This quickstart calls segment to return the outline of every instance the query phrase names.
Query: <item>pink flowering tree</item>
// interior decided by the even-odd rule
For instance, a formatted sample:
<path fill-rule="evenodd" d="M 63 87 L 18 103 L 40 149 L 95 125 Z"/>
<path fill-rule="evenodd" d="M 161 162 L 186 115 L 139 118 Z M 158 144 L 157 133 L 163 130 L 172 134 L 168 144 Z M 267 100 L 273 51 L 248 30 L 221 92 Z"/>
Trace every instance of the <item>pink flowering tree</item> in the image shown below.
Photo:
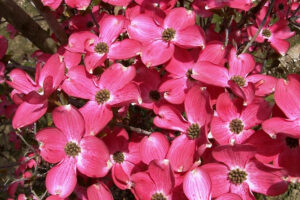
<path fill-rule="evenodd" d="M 101 200 L 126 199 L 151 200 L 250 200 L 273 197 L 284 199 L 300 185 L 300 52 L 299 48 L 300 2 L 296 0 L 221 0 L 31 0 L 32 12 L 26 13 L 22 7 L 10 0 L 0 0 L 0 192 L 0 199 L 62 200 L 66 199 Z M 27 58 L 19 58 L 19 52 L 24 46 L 16 43 L 21 36 L 37 47 Z"/>

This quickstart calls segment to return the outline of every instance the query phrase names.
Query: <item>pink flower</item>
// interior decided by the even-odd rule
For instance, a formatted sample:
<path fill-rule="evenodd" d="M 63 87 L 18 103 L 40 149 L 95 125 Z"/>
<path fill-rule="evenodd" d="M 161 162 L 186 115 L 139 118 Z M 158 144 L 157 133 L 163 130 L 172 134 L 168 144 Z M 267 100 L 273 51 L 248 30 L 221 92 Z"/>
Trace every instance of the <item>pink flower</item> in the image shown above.
<path fill-rule="evenodd" d="M 234 146 L 218 146 L 212 153 L 213 156 L 219 163 L 211 163 L 203 165 L 201 168 L 205 170 L 210 176 L 212 183 L 212 197 L 216 197 L 229 192 L 237 194 L 244 200 L 255 199 L 252 193 L 253 192 L 261 193 L 265 195 L 272 196 L 278 195 L 284 193 L 287 189 L 288 185 L 287 182 L 283 181 L 283 175 L 280 169 L 268 166 L 261 163 L 254 158 L 255 152 L 251 146 L 241 145 Z"/>
<path fill-rule="evenodd" d="M 51 56 L 42 69 L 40 69 L 40 65 L 38 63 L 36 71 L 35 80 L 34 82 L 27 73 L 20 69 L 14 69 L 10 72 L 9 76 L 11 80 L 6 83 L 14 89 L 11 95 L 13 99 L 16 103 L 20 104 L 13 118 L 13 128 L 20 128 L 30 124 L 38 120 L 42 116 L 46 113 L 48 105 L 48 98 L 59 86 L 64 77 L 64 73 L 65 67 L 58 54 L 54 54 L 56 55 Z M 26 115 L 26 117 L 23 116 Z"/>
<path fill-rule="evenodd" d="M 136 137 L 136 135 L 131 135 L 131 139 L 129 142 L 129 136 L 125 129 L 121 129 L 116 128 L 110 132 L 109 131 L 107 136 L 102 139 L 108 147 L 110 156 L 109 164 L 112 168 L 111 169 L 112 178 L 116 186 L 123 190 L 132 188 L 131 174 L 138 169 L 141 162 L 141 158 L 139 150 L 140 137 Z"/>
<path fill-rule="evenodd" d="M 217 116 L 214 116 L 211 125 L 211 132 L 213 136 L 219 144 L 241 144 L 255 132 L 252 128 L 253 127 L 260 124 L 264 120 L 270 116 L 272 108 L 267 102 L 262 99 L 258 98 L 254 100 L 251 104 L 244 107 L 241 100 L 236 98 L 231 100 L 229 93 L 224 93 L 219 96 L 217 100 L 216 107 Z"/>
<path fill-rule="evenodd" d="M 125 39 L 121 41 L 117 41 L 117 39 L 124 30 L 125 18 L 122 16 L 112 16 L 110 15 L 105 17 L 100 21 L 99 26 L 100 26 L 99 33 L 99 37 L 89 32 L 82 32 L 79 34 L 74 35 L 73 39 L 75 43 L 81 43 L 85 47 L 84 51 L 86 52 L 84 59 L 84 61 L 87 71 L 92 74 L 94 69 L 99 66 L 103 65 L 104 61 L 108 58 L 109 59 L 128 59 L 137 55 L 141 48 L 141 45 L 138 41 L 130 39 Z M 69 51 L 74 51 L 73 46 L 69 39 Z M 85 34 L 84 39 L 80 36 Z"/>
<path fill-rule="evenodd" d="M 166 105 L 161 106 L 158 111 L 158 116 L 154 118 L 154 124 L 159 127 L 168 129 L 175 130 L 182 132 L 183 134 L 175 138 L 170 147 L 167 157 L 170 161 L 171 165 L 176 172 L 184 172 L 190 169 L 194 161 L 194 156 L 199 156 L 203 153 L 206 148 L 206 145 L 209 143 L 207 139 L 208 125 L 210 123 L 212 115 L 212 110 L 209 103 L 209 97 L 207 91 L 202 89 L 198 86 L 194 86 L 194 87 L 190 89 L 186 96 L 184 104 L 185 108 L 186 119 L 184 119 L 180 112 L 172 106 Z"/>
<path fill-rule="evenodd" d="M 136 72 L 133 66 L 126 67 L 118 63 L 114 64 L 104 71 L 99 80 L 95 80 L 96 78 L 86 72 L 83 66 L 72 67 L 67 74 L 67 78 L 62 85 L 62 89 L 69 95 L 80 98 L 89 100 L 79 111 L 85 116 L 86 124 L 86 133 L 90 135 L 96 135 L 112 118 L 112 114 L 111 107 L 118 106 L 133 102 L 137 102 L 141 100 L 138 88 L 135 84 L 131 82 L 135 76 Z"/>
<path fill-rule="evenodd" d="M 139 41 L 143 44 L 141 55 L 142 62 L 148 67 L 152 66 L 156 66 L 162 64 L 166 62 L 173 56 L 174 50 L 175 45 L 186 48 L 190 48 L 204 46 L 205 43 L 204 38 L 204 32 L 199 26 L 195 25 L 195 15 L 192 11 L 188 11 L 184 8 L 173 8 L 167 15 L 162 24 L 158 25 L 152 18 L 146 15 L 139 15 L 132 19 L 128 27 L 127 26 L 129 37 L 135 39 Z"/>
<path fill-rule="evenodd" d="M 199 62 L 205 61 L 209 61 L 216 64 L 222 64 L 226 52 L 222 43 L 216 42 L 212 42 L 207 44 L 200 53 L 198 48 L 191 52 L 177 47 L 175 49 L 174 55 L 170 61 L 166 65 L 166 70 L 168 73 L 167 80 L 162 83 L 159 89 L 159 91 L 164 93 L 164 98 L 169 102 L 173 104 L 180 104 L 184 102 L 185 96 L 189 89 L 196 85 L 204 85 L 195 80 L 192 76 L 195 72 L 195 67 L 197 67 Z"/>
<path fill-rule="evenodd" d="M 166 102 L 163 97 L 163 94 L 159 91 L 159 87 L 161 83 L 161 78 L 159 72 L 158 72 L 154 69 L 145 68 L 147 67 L 139 61 L 135 64 L 136 70 L 136 76 L 134 80 L 138 85 L 141 93 L 142 102 L 143 103 L 138 106 L 140 106 L 147 109 L 153 109 L 154 112 L 156 112 L 158 108 L 161 104 L 166 103 Z"/>
<path fill-rule="evenodd" d="M 64 105 L 56 108 L 53 112 L 53 121 L 56 126 L 57 127 L 44 129 L 37 133 L 36 138 L 40 143 L 41 156 L 48 162 L 55 163 L 59 162 L 57 165 L 50 169 L 46 178 L 46 186 L 49 193 L 53 195 L 57 195 L 61 198 L 64 198 L 70 195 L 74 189 L 77 181 L 76 174 L 76 168 L 83 174 L 90 177 L 102 177 L 106 175 L 110 169 L 107 165 L 109 158 L 108 150 L 105 144 L 99 139 L 93 136 L 84 136 L 85 128 L 85 122 L 79 111 L 71 105 Z"/>
<path fill-rule="evenodd" d="M 221 87 L 229 87 L 232 89 L 233 93 L 242 98 L 249 104 L 254 99 L 255 93 L 255 85 L 247 79 L 250 72 L 254 70 L 255 66 L 255 61 L 251 55 L 246 53 L 237 55 L 237 49 L 232 48 L 229 54 L 229 69 L 226 68 L 219 64 L 214 64 L 210 62 L 206 61 L 198 62 L 194 68 L 193 72 L 191 76 L 195 79 L 208 84 Z"/>
<path fill-rule="evenodd" d="M 265 41 L 268 41 L 273 49 L 279 53 L 284 56 L 286 54 L 288 50 L 290 45 L 287 39 L 295 35 L 295 32 L 291 31 L 288 25 L 288 21 L 284 19 L 281 19 L 272 25 L 270 27 L 269 22 L 269 17 L 265 25 L 262 29 L 255 41 L 262 43 Z M 263 7 L 257 17 L 256 23 L 258 27 L 260 23 L 264 17 L 267 11 L 267 7 Z M 248 33 L 250 37 L 254 36 L 258 29 L 256 26 L 250 26 L 248 29 Z"/>

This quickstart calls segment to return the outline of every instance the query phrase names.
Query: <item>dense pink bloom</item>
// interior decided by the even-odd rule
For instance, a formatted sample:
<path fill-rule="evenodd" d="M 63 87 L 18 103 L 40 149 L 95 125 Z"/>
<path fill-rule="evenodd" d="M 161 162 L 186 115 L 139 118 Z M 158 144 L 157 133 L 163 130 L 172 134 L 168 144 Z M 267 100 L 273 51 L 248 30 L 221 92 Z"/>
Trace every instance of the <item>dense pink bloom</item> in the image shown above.
<path fill-rule="evenodd" d="M 81 44 L 81 48 L 84 47 L 81 51 L 86 52 L 84 59 L 84 61 L 87 71 L 92 74 L 95 68 L 103 65 L 104 61 L 108 58 L 109 59 L 128 59 L 137 55 L 141 48 L 141 45 L 138 41 L 130 39 L 125 39 L 121 41 L 116 41 L 120 34 L 124 32 L 125 19 L 122 15 L 116 16 L 110 16 L 112 15 L 104 17 L 99 24 L 99 36 L 87 31 L 76 34 L 72 38 L 70 37 L 69 41 L 69 50 L 75 52 L 80 52 L 80 50 L 76 48 L 78 44 L 73 45 L 73 43 L 77 43 Z M 83 38 L 82 35 L 86 35 Z"/>
<path fill-rule="evenodd" d="M 271 196 L 282 194 L 287 190 L 288 183 L 283 180 L 283 174 L 281 169 L 264 165 L 254 158 L 255 152 L 251 146 L 241 145 L 234 146 L 221 146 L 216 148 L 212 153 L 213 156 L 219 163 L 211 163 L 203 165 L 201 168 L 205 170 L 210 176 L 212 183 L 212 197 L 216 197 L 229 192 L 237 194 L 244 200 L 256 199 L 251 192 L 256 192 Z"/>
<path fill-rule="evenodd" d="M 252 128 L 253 127 L 259 124 L 270 116 L 272 107 L 265 101 L 261 98 L 257 98 L 250 104 L 246 106 L 243 106 L 243 102 L 239 99 L 235 98 L 231 98 L 228 93 L 224 93 L 218 96 L 216 105 L 216 109 L 217 115 L 213 119 L 211 125 L 211 132 L 213 136 L 219 144 L 241 144 L 255 132 Z"/>
<path fill-rule="evenodd" d="M 190 200 L 202 199 L 205 200 L 210 200 L 211 198 L 212 184 L 209 176 L 207 172 L 200 168 L 196 168 L 186 173 L 183 183 L 183 189 L 185 194 L 188 198 Z"/>
<path fill-rule="evenodd" d="M 136 76 L 134 80 L 138 85 L 141 93 L 142 102 L 143 103 L 138 106 L 140 106 L 147 109 L 153 109 L 155 113 L 161 104 L 166 103 L 164 99 L 163 98 L 163 93 L 159 92 L 159 87 L 162 81 L 159 72 L 158 72 L 154 69 L 145 68 L 147 67 L 139 61 L 135 64 L 136 70 Z"/>
<path fill-rule="evenodd" d="M 51 56 L 41 70 L 38 64 L 37 67 L 35 76 L 35 80 L 34 82 L 27 73 L 20 69 L 14 69 L 10 72 L 9 76 L 12 81 L 7 81 L 7 84 L 14 88 L 11 95 L 14 101 L 19 104 L 18 108 L 13 118 L 13 124 L 12 122 L 14 128 L 20 128 L 30 124 L 37 120 L 46 113 L 48 105 L 48 98 L 59 86 L 64 77 L 64 72 L 65 68 L 64 64 L 58 54 L 54 54 L 56 55 Z M 25 114 L 27 117 L 23 118 Z"/>
<path fill-rule="evenodd" d="M 162 24 L 157 25 L 154 19 L 144 14 L 143 15 L 139 15 L 131 20 L 128 26 L 128 33 L 130 38 L 140 41 L 143 45 L 141 56 L 142 62 L 148 67 L 152 66 L 156 66 L 162 64 L 166 62 L 173 56 L 175 45 L 185 48 L 190 48 L 204 46 L 205 43 L 204 38 L 204 33 L 201 27 L 195 25 L 195 15 L 192 11 L 188 11 L 184 8 L 173 8 L 167 15 Z"/>
<path fill-rule="evenodd" d="M 133 102 L 136 103 L 142 100 L 141 99 L 137 85 L 131 82 L 135 76 L 136 72 L 133 66 L 126 67 L 118 63 L 114 64 L 104 71 L 99 80 L 98 80 L 92 75 L 87 73 L 83 66 L 77 66 L 70 69 L 67 74 L 67 78 L 62 85 L 62 89 L 69 95 L 80 98 L 89 100 L 79 111 L 85 116 L 86 124 L 87 134 L 92 135 L 96 135 L 112 118 L 111 106 L 118 106 Z"/>
<path fill-rule="evenodd" d="M 254 70 L 255 66 L 255 61 L 251 55 L 247 53 L 237 55 L 237 49 L 233 48 L 230 51 L 228 61 L 229 69 L 226 68 L 219 64 L 215 64 L 207 61 L 198 62 L 196 67 L 195 67 L 191 76 L 195 79 L 208 84 L 221 87 L 230 87 L 235 94 L 240 97 L 244 99 L 247 103 L 251 103 L 254 98 L 255 94 L 255 86 L 253 82 L 248 81 L 248 77 L 249 73 Z"/>
<path fill-rule="evenodd" d="M 106 145 L 99 139 L 93 136 L 84 136 L 85 128 L 85 122 L 79 111 L 71 105 L 64 105 L 56 108 L 53 112 L 53 121 L 57 128 L 46 128 L 37 133 L 36 138 L 40 143 L 41 156 L 48 162 L 55 163 L 59 162 L 57 165 L 50 169 L 46 178 L 46 186 L 49 193 L 53 195 L 57 195 L 62 198 L 69 196 L 75 188 L 77 180 L 76 173 L 77 175 L 76 168 L 82 173 L 90 177 L 102 177 L 106 175 L 110 169 L 108 165 L 109 155 Z"/>
<path fill-rule="evenodd" d="M 179 131 L 183 133 L 174 140 L 171 145 L 167 156 L 173 168 L 177 172 L 184 172 L 188 170 L 192 165 L 194 161 L 194 156 L 197 157 L 196 155 L 200 156 L 206 148 L 206 146 L 209 142 L 207 140 L 208 124 L 210 123 L 212 115 L 212 111 L 209 104 L 209 97 L 207 91 L 203 90 L 199 87 L 195 86 L 188 92 L 184 103 L 185 109 L 186 119 L 184 119 L 180 112 L 176 108 L 172 106 L 166 105 L 161 106 L 158 112 L 158 116 L 154 118 L 154 124 L 159 127 Z"/>
<path fill-rule="evenodd" d="M 141 158 L 139 148 L 140 137 L 135 137 L 134 134 L 129 142 L 129 137 L 126 131 L 127 130 L 115 128 L 113 131 L 109 132 L 107 136 L 102 139 L 108 147 L 110 156 L 109 164 L 112 168 L 111 167 L 112 177 L 114 182 L 116 186 L 124 190 L 126 189 L 130 189 L 132 186 L 131 178 L 131 174 L 138 169 L 138 166 L 141 162 Z"/>
<path fill-rule="evenodd" d="M 262 43 L 266 40 L 266 41 L 270 42 L 271 47 L 276 51 L 282 55 L 286 54 L 288 50 L 290 45 L 287 39 L 295 35 L 295 32 L 291 31 L 288 25 L 288 21 L 284 19 L 281 19 L 272 25 L 269 25 L 269 20 L 271 19 L 268 19 L 265 25 L 262 29 L 255 41 Z M 263 7 L 258 15 L 256 21 L 258 27 L 260 23 L 263 19 L 267 11 L 267 7 Z M 255 26 L 250 26 L 248 29 L 248 33 L 250 37 L 253 37 L 257 31 L 258 28 Z"/>
<path fill-rule="evenodd" d="M 246 144 L 250 144 L 255 146 L 257 152 L 255 156 L 258 160 L 262 162 L 267 164 L 273 161 L 273 165 L 284 168 L 288 176 L 292 178 L 300 179 L 300 171 L 298 166 L 300 165 L 299 155 L 300 157 L 299 139 L 289 137 L 284 134 L 278 134 L 276 138 L 271 138 L 269 135 L 262 131 L 258 131 L 247 140 Z"/>
<path fill-rule="evenodd" d="M 140 152 L 141 158 L 144 163 L 148 165 L 151 161 L 157 159 L 157 160 L 161 160 L 165 159 L 169 149 L 170 144 L 166 136 L 161 133 L 157 132 L 153 132 L 150 136 L 146 136 L 141 140 L 139 152 Z"/>
<path fill-rule="evenodd" d="M 134 186 L 132 189 L 133 194 L 134 194 L 137 200 L 144 200 L 161 199 L 172 200 L 172 191 L 175 183 L 174 179 L 174 175 L 171 168 L 170 162 L 167 160 L 153 160 L 149 165 L 147 172 L 139 172 L 133 175 L 132 179 Z"/>
<path fill-rule="evenodd" d="M 159 89 L 159 91 L 164 93 L 164 98 L 169 102 L 173 104 L 180 104 L 184 102 L 185 96 L 189 89 L 195 85 L 204 85 L 192 78 L 192 76 L 195 72 L 195 68 L 203 61 L 209 61 L 216 64 L 222 64 L 226 52 L 222 43 L 216 42 L 211 43 L 207 44 L 201 52 L 197 49 L 191 52 L 180 48 L 176 46 L 173 58 L 166 64 L 166 70 L 168 73 L 167 80 L 162 83 Z"/>
<path fill-rule="evenodd" d="M 296 74 L 288 75 L 288 81 L 282 79 L 278 80 L 275 90 L 274 98 L 276 103 L 283 112 L 287 118 L 274 117 L 265 121 L 262 125 L 263 130 L 270 135 L 274 137 L 276 133 L 284 133 L 289 135 L 292 137 L 300 138 L 300 126 L 299 122 L 300 114 L 300 92 L 299 94 L 300 88 L 300 76 Z"/>
<path fill-rule="evenodd" d="M 104 183 L 100 182 L 97 183 L 92 185 L 88 187 L 87 192 L 88 200 L 113 200 L 113 197 L 110 190 L 109 189 Z"/>
<path fill-rule="evenodd" d="M 239 195 L 231 193 L 226 193 L 222 195 L 221 195 L 217 198 L 215 199 L 218 200 L 242 200 L 242 199 Z"/>

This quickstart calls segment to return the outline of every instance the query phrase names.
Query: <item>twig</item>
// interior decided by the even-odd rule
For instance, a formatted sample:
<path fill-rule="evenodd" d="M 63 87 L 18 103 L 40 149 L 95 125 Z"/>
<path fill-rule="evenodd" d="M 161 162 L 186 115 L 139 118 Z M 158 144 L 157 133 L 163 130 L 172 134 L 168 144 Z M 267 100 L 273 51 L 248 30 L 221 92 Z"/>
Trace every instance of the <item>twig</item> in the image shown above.
<path fill-rule="evenodd" d="M 4 165 L 0 166 L 0 169 L 4 169 L 14 167 L 19 165 L 22 163 L 16 162 L 12 163 L 11 163 Z"/>
<path fill-rule="evenodd" d="M 288 0 L 288 9 L 286 13 L 286 19 L 288 19 L 288 16 L 290 12 L 291 4 L 291 0 Z"/>
<path fill-rule="evenodd" d="M 35 152 L 35 150 L 32 145 L 29 144 L 19 132 L 18 130 L 15 132 L 16 134 L 25 144 L 27 146 L 34 152 Z"/>
<path fill-rule="evenodd" d="M 229 34 L 231 25 L 234 17 L 234 15 L 232 15 L 228 24 L 227 25 L 226 29 L 225 30 L 225 44 L 224 42 L 225 48 L 228 44 Z"/>
<path fill-rule="evenodd" d="M 41 196 L 40 199 L 44 199 L 48 192 L 47 193 L 47 189 Z"/>
<path fill-rule="evenodd" d="M 152 133 L 152 132 L 144 130 L 143 129 L 130 126 L 119 123 L 114 124 L 119 127 L 121 127 L 134 132 L 145 135 L 151 135 Z"/>
<path fill-rule="evenodd" d="M 22 65 L 12 59 L 11 58 L 8 62 L 7 66 L 6 67 L 11 69 L 16 68 L 22 69 L 26 71 L 33 72 L 35 72 L 35 68 Z"/>
<path fill-rule="evenodd" d="M 24 164 L 25 163 L 37 157 L 36 154 L 35 156 L 26 158 L 26 159 L 21 162 L 15 162 L 0 166 L 0 169 L 10 168 L 13 167 Z"/>
<path fill-rule="evenodd" d="M 271 2 L 267 11 L 267 12 L 260 25 L 254 36 L 251 38 L 250 42 L 248 42 L 246 46 L 241 53 L 245 53 L 255 40 L 261 31 L 265 24 L 267 19 L 271 12 L 274 4 L 275 0 L 271 0 Z"/>
<path fill-rule="evenodd" d="M 91 17 L 93 21 L 97 28 L 97 35 L 99 35 L 99 31 L 100 27 L 93 13 L 94 12 L 90 12 Z"/>

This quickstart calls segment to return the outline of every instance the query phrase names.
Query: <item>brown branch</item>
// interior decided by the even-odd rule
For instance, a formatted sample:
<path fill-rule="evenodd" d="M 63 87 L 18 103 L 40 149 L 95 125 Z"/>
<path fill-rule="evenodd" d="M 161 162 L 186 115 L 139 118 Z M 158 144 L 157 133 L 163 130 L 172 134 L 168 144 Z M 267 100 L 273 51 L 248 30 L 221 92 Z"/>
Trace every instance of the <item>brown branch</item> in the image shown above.
<path fill-rule="evenodd" d="M 6 66 L 7 69 L 11 69 L 18 68 L 24 70 L 28 72 L 35 72 L 35 68 L 27 66 L 22 65 L 12 59 L 11 58 L 8 62 L 8 64 Z"/>
<path fill-rule="evenodd" d="M 67 44 L 68 40 L 67 34 L 65 32 L 62 26 L 60 25 L 51 11 L 49 7 L 45 7 L 40 0 L 31 0 L 37 9 L 47 22 L 51 30 L 52 30 L 56 37 L 62 45 Z"/>
<path fill-rule="evenodd" d="M 0 12 L 2 16 L 6 19 L 6 21 L 13 25 L 16 29 L 17 30 L 22 33 L 23 36 L 27 38 L 36 46 L 44 52 L 53 53 L 56 51 L 56 46 L 54 40 L 49 36 L 47 32 L 40 27 L 28 14 L 13 1 L 11 0 L 0 0 Z"/>
<path fill-rule="evenodd" d="M 131 131 L 141 134 L 146 135 L 151 135 L 152 132 L 144 130 L 143 129 L 130 126 L 119 123 L 114 124 L 119 127 L 124 128 Z"/>

